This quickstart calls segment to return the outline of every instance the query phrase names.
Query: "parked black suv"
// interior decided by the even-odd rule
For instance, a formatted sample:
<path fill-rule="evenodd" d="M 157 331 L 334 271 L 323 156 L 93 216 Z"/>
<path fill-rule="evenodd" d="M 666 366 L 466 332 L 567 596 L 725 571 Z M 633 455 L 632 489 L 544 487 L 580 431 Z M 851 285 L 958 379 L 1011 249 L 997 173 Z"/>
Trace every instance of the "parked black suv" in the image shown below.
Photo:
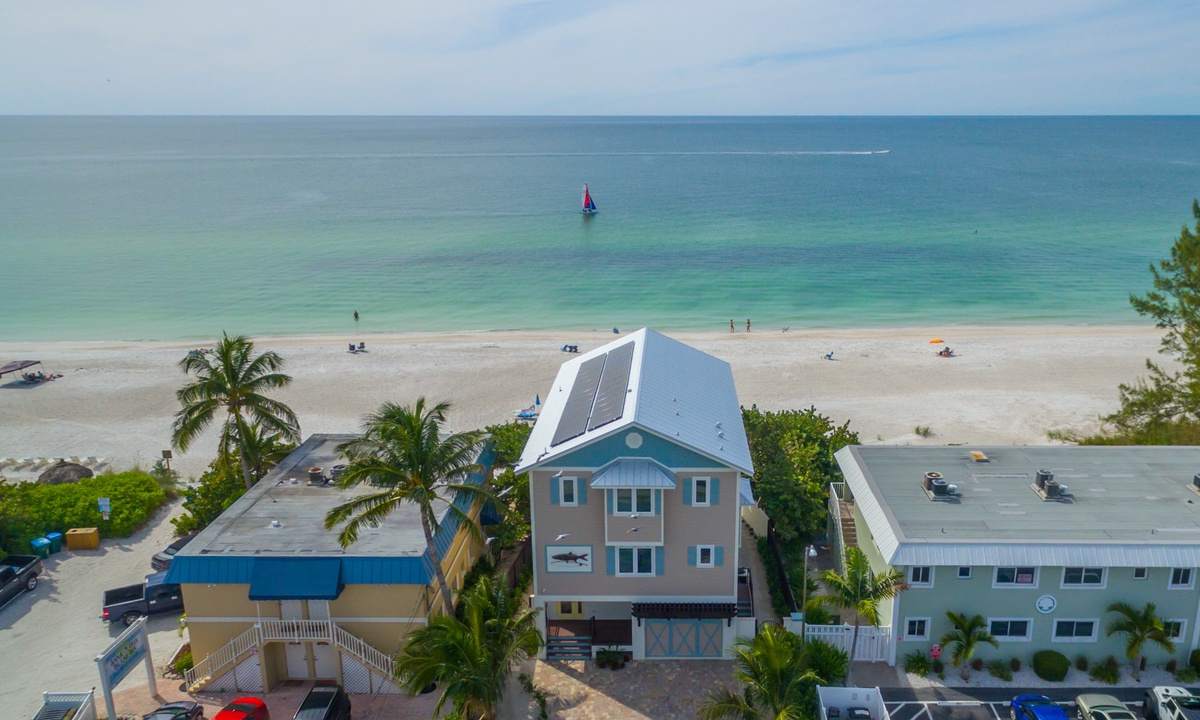
<path fill-rule="evenodd" d="M 313 687 L 294 716 L 293 720 L 351 720 L 351 702 L 348 696 L 340 685 L 318 685 Z"/>

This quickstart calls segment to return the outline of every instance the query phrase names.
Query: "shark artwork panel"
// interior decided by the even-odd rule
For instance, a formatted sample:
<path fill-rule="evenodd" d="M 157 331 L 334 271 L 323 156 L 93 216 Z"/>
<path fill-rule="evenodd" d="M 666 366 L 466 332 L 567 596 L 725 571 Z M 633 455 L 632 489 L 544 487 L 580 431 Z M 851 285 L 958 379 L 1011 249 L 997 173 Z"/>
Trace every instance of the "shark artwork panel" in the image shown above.
<path fill-rule="evenodd" d="M 546 571 L 552 573 L 592 573 L 592 560 L 593 550 L 591 545 L 547 545 L 545 549 L 546 557 Z"/>

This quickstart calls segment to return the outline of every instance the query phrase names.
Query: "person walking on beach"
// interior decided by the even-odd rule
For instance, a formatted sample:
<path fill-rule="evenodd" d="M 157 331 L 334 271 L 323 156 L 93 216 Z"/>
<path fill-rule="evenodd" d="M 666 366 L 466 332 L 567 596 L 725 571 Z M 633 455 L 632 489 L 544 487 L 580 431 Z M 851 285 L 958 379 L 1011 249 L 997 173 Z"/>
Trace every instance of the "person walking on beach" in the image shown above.
<path fill-rule="evenodd" d="M 751 323 L 750 319 L 747 319 L 746 324 L 746 332 L 749 333 L 751 332 Z"/>
<path fill-rule="evenodd" d="M 733 319 L 731 319 L 729 325 L 730 323 L 730 331 L 731 333 L 735 333 L 735 325 Z"/>

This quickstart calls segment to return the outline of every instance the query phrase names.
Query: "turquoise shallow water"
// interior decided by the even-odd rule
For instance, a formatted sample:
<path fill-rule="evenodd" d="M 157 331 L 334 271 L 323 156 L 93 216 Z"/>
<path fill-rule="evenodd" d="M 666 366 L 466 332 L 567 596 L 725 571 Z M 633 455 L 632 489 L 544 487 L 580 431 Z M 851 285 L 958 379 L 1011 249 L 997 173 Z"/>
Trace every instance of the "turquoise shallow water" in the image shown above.
<path fill-rule="evenodd" d="M 0 340 L 205 338 L 221 331 L 280 334 L 350 331 L 355 308 L 363 315 L 357 332 L 632 326 L 717 330 L 750 316 L 758 327 L 1139 322 L 1126 297 L 1147 287 L 1147 264 L 1166 255 L 1200 190 L 1200 118 L 42 118 L 4 117 L 0 128 Z M 578 214 L 580 188 L 588 181 L 601 213 L 587 220 Z"/>

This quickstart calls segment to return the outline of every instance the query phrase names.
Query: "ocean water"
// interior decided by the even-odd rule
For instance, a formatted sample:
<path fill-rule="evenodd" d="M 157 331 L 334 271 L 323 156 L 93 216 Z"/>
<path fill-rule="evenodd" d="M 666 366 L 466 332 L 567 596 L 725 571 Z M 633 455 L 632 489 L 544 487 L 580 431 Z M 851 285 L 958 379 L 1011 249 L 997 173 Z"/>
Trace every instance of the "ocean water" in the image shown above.
<path fill-rule="evenodd" d="M 1148 287 L 1147 264 L 1166 256 L 1200 191 L 1200 118 L 3 118 L 0 128 L 0 340 L 166 339 L 210 337 L 223 331 L 254 334 L 564 328 L 720 329 L 753 318 L 756 328 L 1039 323 L 1134 323 L 1127 296 Z M 588 219 L 578 213 L 582 183 L 588 182 L 601 213 Z"/>

